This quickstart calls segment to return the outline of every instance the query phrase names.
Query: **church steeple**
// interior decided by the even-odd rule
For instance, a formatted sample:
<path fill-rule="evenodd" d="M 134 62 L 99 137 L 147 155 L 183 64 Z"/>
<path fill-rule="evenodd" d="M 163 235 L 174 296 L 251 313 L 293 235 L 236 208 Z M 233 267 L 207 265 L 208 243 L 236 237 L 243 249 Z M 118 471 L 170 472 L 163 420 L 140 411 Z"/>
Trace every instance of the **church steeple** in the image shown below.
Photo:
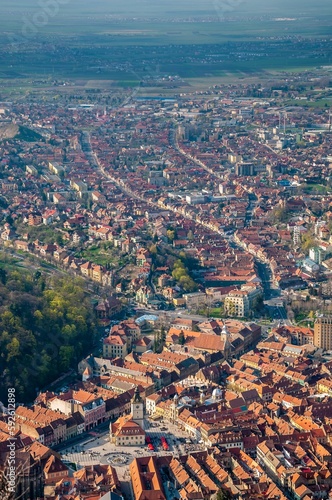
<path fill-rule="evenodd" d="M 231 344 L 230 333 L 225 322 L 224 322 L 220 336 L 222 341 L 224 341 L 224 358 L 227 360 L 229 358 L 231 350 Z"/>
<path fill-rule="evenodd" d="M 229 336 L 230 334 L 227 327 L 226 323 L 224 323 L 222 328 L 221 335 L 222 336 L 230 337 Z"/>

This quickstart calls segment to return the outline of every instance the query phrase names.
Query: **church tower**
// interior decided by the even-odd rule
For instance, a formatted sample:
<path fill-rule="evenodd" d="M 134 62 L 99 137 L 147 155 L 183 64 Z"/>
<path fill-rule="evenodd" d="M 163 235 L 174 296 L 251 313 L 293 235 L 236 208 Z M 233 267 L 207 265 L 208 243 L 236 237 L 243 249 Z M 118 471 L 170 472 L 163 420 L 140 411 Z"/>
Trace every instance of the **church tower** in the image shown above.
<path fill-rule="evenodd" d="M 179 397 L 177 393 L 174 396 L 172 403 L 170 407 L 170 419 L 172 423 L 176 423 L 178 418 L 178 409 Z"/>
<path fill-rule="evenodd" d="M 230 357 L 231 351 L 231 347 L 230 334 L 227 327 L 225 321 L 220 335 L 221 336 L 221 340 L 224 341 L 224 357 L 226 360 Z"/>
<path fill-rule="evenodd" d="M 135 389 L 134 395 L 131 401 L 131 410 L 132 420 L 135 422 L 144 430 L 144 403 L 139 393 L 139 390 L 137 385 Z"/>

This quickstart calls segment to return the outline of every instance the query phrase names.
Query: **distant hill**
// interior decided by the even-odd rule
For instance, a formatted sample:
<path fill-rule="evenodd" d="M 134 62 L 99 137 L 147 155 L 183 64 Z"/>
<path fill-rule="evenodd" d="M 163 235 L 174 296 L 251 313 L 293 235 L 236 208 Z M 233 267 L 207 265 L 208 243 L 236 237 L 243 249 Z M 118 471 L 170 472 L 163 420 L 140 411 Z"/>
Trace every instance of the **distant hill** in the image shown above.
<path fill-rule="evenodd" d="M 43 137 L 38 133 L 24 126 L 20 126 L 16 124 L 4 124 L 0 126 L 0 140 L 10 139 L 15 138 L 28 142 L 34 142 L 38 141 L 43 140 Z"/>

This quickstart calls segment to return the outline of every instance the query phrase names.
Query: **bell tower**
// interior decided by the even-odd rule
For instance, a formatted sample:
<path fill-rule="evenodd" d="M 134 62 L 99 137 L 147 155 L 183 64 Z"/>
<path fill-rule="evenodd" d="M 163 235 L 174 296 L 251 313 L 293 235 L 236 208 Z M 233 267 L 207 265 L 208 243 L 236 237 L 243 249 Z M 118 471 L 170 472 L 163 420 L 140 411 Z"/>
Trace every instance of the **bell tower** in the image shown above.
<path fill-rule="evenodd" d="M 132 420 L 138 424 L 143 430 L 144 428 L 144 403 L 139 393 L 139 390 L 137 385 L 135 389 L 134 395 L 131 401 L 131 410 Z"/>
<path fill-rule="evenodd" d="M 222 330 L 220 336 L 222 341 L 223 339 L 224 343 L 224 358 L 227 360 L 230 356 L 231 350 L 230 333 L 225 322 L 224 322 Z"/>

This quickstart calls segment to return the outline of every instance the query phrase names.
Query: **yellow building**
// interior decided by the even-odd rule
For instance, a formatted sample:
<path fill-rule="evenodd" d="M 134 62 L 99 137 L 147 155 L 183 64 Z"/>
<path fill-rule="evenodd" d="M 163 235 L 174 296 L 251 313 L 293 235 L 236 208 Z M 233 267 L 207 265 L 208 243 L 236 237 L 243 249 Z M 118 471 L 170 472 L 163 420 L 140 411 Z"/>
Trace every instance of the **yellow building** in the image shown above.
<path fill-rule="evenodd" d="M 103 354 L 104 358 L 116 358 L 118 357 L 124 359 L 128 354 L 126 338 L 122 336 L 118 335 L 111 335 L 105 339 L 104 338 L 103 345 Z"/>

